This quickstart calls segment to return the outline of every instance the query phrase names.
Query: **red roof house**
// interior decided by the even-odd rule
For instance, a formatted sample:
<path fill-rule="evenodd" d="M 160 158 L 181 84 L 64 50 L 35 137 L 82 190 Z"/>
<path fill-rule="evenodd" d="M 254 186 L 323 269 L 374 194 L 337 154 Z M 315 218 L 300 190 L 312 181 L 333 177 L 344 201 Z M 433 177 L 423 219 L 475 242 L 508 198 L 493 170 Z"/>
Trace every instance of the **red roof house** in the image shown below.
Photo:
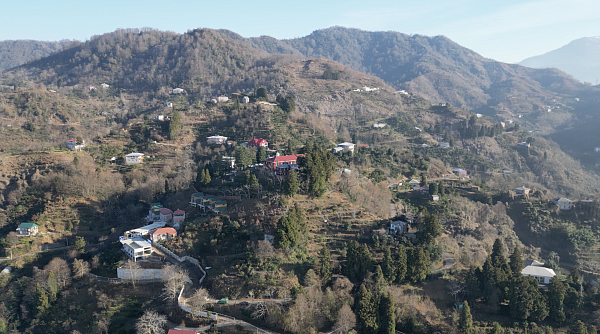
<path fill-rule="evenodd" d="M 297 163 L 297 158 L 300 156 L 304 157 L 304 155 L 302 154 L 299 154 L 295 155 L 277 156 L 275 157 L 266 159 L 264 164 L 265 168 L 272 170 L 273 170 L 280 165 L 286 164 L 289 165 L 296 165 Z"/>
<path fill-rule="evenodd" d="M 176 223 L 180 223 L 184 221 L 185 219 L 185 211 L 179 209 L 173 212 L 173 222 Z"/>
<path fill-rule="evenodd" d="M 159 228 L 155 230 L 150 233 L 150 237 L 152 241 L 156 242 L 163 239 L 169 239 L 177 236 L 177 232 L 174 228 L 170 227 L 162 227 L 164 228 Z"/>
<path fill-rule="evenodd" d="M 169 329 L 168 334 L 198 334 L 198 332 L 190 330 L 185 330 L 173 329 Z"/>
<path fill-rule="evenodd" d="M 165 222 L 169 221 L 173 218 L 172 213 L 173 215 L 173 211 L 167 208 L 162 208 L 158 211 L 160 211 L 160 220 Z"/>
<path fill-rule="evenodd" d="M 261 138 L 257 139 L 255 138 L 248 141 L 248 147 L 251 148 L 258 149 L 261 147 L 269 148 L 268 147 L 268 141 L 264 139 Z"/>

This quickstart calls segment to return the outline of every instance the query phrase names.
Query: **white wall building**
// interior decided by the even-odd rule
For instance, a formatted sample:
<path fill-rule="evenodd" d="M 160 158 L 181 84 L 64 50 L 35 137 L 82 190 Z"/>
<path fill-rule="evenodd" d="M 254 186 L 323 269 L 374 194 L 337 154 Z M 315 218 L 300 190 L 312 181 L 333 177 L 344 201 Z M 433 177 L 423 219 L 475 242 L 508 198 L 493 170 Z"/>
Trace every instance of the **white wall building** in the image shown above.
<path fill-rule="evenodd" d="M 150 243 L 142 238 L 137 237 L 130 239 L 125 239 L 121 241 L 123 245 L 123 251 L 135 262 L 151 255 L 153 251 Z"/>
<path fill-rule="evenodd" d="M 133 152 L 135 153 L 131 153 L 125 156 L 125 160 L 126 164 L 138 164 L 143 162 L 144 153 L 137 153 Z"/>
<path fill-rule="evenodd" d="M 214 136 L 207 137 L 207 143 L 213 145 L 220 145 L 226 143 L 228 137 L 216 135 Z"/>
<path fill-rule="evenodd" d="M 540 284 L 549 284 L 551 279 L 556 275 L 553 269 L 543 267 L 543 264 L 534 264 L 524 267 L 521 273 L 524 276 L 531 276 L 535 278 Z"/>

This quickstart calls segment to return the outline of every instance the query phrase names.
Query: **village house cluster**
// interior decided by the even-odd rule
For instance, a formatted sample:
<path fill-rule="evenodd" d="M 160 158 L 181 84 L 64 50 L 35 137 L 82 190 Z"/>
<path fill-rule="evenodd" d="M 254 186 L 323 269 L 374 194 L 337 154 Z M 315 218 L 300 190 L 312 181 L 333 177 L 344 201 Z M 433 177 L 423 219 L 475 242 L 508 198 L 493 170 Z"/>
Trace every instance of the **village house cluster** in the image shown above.
<path fill-rule="evenodd" d="M 151 203 L 148 215 L 145 219 L 150 224 L 134 229 L 126 231 L 119 239 L 123 246 L 123 251 L 127 254 L 129 258 L 135 262 L 148 258 L 153 254 L 152 242 L 157 242 L 164 239 L 170 239 L 176 237 L 179 226 L 185 219 L 186 215 L 185 211 L 179 209 L 174 211 L 164 207 L 159 203 Z"/>

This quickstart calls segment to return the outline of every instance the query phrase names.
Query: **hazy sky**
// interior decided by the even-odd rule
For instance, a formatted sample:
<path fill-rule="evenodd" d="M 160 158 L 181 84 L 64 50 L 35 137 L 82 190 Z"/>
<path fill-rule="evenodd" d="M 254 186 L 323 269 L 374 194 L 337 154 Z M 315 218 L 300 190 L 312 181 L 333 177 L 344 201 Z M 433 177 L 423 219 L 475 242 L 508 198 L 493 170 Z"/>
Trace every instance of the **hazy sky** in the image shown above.
<path fill-rule="evenodd" d="M 19 39 L 52 40 L 68 39 L 87 40 L 91 36 L 111 32 L 118 28 L 134 28 L 149 27 L 182 33 L 188 30 L 203 27 L 229 29 L 245 37 L 268 35 L 278 38 L 291 38 L 305 36 L 316 30 L 336 25 L 372 31 L 396 31 L 409 34 L 444 35 L 458 43 L 475 51 L 486 57 L 506 62 L 515 62 L 556 49 L 575 39 L 600 35 L 600 0 L 544 0 L 528 1 L 506 0 L 502 1 L 450 0 L 397 1 L 311 0 L 284 1 L 264 0 L 235 1 L 229 0 L 213 1 L 197 0 L 161 1 L 153 0 L 103 0 L 83 1 L 61 0 L 31 0 L 11 1 L 5 0 L 2 4 L 2 26 L 0 30 L 0 40 Z"/>

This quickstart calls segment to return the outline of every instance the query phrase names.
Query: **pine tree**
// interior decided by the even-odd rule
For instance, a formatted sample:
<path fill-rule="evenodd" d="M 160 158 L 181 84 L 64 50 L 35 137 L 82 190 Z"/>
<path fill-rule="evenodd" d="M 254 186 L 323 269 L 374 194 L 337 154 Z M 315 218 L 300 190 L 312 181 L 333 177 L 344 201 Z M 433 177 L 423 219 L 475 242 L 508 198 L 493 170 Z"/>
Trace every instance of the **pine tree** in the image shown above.
<path fill-rule="evenodd" d="M 570 334 L 588 334 L 588 331 L 585 325 L 585 323 L 580 320 L 578 320 L 578 321 L 572 324 L 569 329 L 567 333 Z"/>
<path fill-rule="evenodd" d="M 380 319 L 379 326 L 380 330 L 380 334 L 394 334 L 395 332 L 396 318 L 394 301 L 390 293 L 388 293 L 381 296 L 380 303 L 379 311 Z"/>
<path fill-rule="evenodd" d="M 376 290 L 376 296 L 380 295 L 382 290 L 387 286 L 387 280 L 384 275 L 380 265 L 375 266 L 374 282 Z"/>
<path fill-rule="evenodd" d="M 357 323 L 360 329 L 360 333 L 369 334 L 378 334 L 378 327 L 377 311 L 378 309 L 373 296 L 371 292 L 367 290 L 363 283 L 360 287 L 359 292 L 357 298 L 356 310 L 355 312 L 357 316 Z"/>
<path fill-rule="evenodd" d="M 425 212 L 423 228 L 422 232 L 423 242 L 427 244 L 434 242 L 437 237 L 441 236 L 442 232 L 442 227 L 438 220 L 437 216 Z"/>
<path fill-rule="evenodd" d="M 257 150 L 256 155 L 256 162 L 259 163 L 263 163 L 266 159 L 267 157 L 267 153 L 265 147 L 262 146 Z"/>
<path fill-rule="evenodd" d="M 372 265 L 372 261 L 371 257 L 370 252 L 367 245 L 365 244 L 360 245 L 356 240 L 350 240 L 346 254 L 346 262 L 344 268 L 344 274 L 347 278 L 353 282 L 359 282 L 363 280 L 371 269 Z"/>
<path fill-rule="evenodd" d="M 438 193 L 438 184 L 434 182 L 433 182 L 429 184 L 429 194 L 432 195 L 437 195 Z"/>
<path fill-rule="evenodd" d="M 396 267 L 393 259 L 391 255 L 391 251 L 389 247 L 384 247 L 383 249 L 384 257 L 383 255 L 382 267 L 383 273 L 388 283 L 391 283 L 395 281 L 396 275 Z"/>
<path fill-rule="evenodd" d="M 203 170 L 204 175 L 202 176 L 201 180 L 201 184 L 204 186 L 208 186 L 211 182 L 212 181 L 209 169 L 207 168 Z"/>
<path fill-rule="evenodd" d="M 461 310 L 460 315 L 458 327 L 460 333 L 463 334 L 473 334 L 475 333 L 475 329 L 473 327 L 473 321 L 469 305 L 467 301 L 464 301 L 463 306 Z"/>
<path fill-rule="evenodd" d="M 331 280 L 333 269 L 332 271 L 331 257 L 329 249 L 324 244 L 319 254 L 319 266 L 318 271 L 325 284 Z"/>
<path fill-rule="evenodd" d="M 50 306 L 50 303 L 47 295 L 45 289 L 41 288 L 39 282 L 36 286 L 36 292 L 38 297 L 37 302 L 36 308 L 37 312 L 38 315 L 42 315 L 46 313 L 46 312 Z"/>
<path fill-rule="evenodd" d="M 426 277 L 430 271 L 430 260 L 428 256 L 425 252 L 422 247 L 418 246 L 409 249 L 407 256 L 407 277 L 414 283 L 420 282 L 424 281 Z"/>
<path fill-rule="evenodd" d="M 405 247 L 403 245 L 399 245 L 399 246 L 396 253 L 395 260 L 395 279 L 396 283 L 403 283 L 404 280 L 406 276 L 407 268 L 407 255 Z"/>
<path fill-rule="evenodd" d="M 497 322 L 493 322 L 491 332 L 490 330 L 490 334 L 504 334 L 504 331 L 500 324 Z"/>
<path fill-rule="evenodd" d="M 297 178 L 297 174 L 296 171 L 291 171 L 288 176 L 288 177 L 285 182 L 284 187 L 284 193 L 288 196 L 293 197 L 298 192 L 299 186 L 299 182 Z"/>
<path fill-rule="evenodd" d="M 179 112 L 175 110 L 172 115 L 169 124 L 169 139 L 173 140 L 175 137 L 179 132 L 181 128 L 181 116 Z"/>
<path fill-rule="evenodd" d="M 565 287 L 558 277 L 554 276 L 551 280 L 548 286 L 548 297 L 549 315 L 552 320 L 560 324 L 560 323 L 564 322 L 566 318 L 563 305 L 566 292 Z"/>
<path fill-rule="evenodd" d="M 513 251 L 513 252 L 510 257 L 510 263 L 509 263 L 513 276 L 520 276 L 524 266 L 523 261 L 522 254 L 518 246 L 516 246 Z"/>

